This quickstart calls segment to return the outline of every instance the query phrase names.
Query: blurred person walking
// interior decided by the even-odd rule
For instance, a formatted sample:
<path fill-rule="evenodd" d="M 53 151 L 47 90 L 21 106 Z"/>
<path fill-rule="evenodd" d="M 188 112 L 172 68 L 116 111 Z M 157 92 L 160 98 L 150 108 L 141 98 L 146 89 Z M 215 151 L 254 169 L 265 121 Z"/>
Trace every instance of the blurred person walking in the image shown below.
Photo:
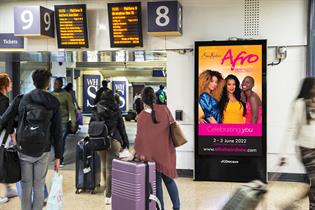
<path fill-rule="evenodd" d="M 304 166 L 310 182 L 310 187 L 308 191 L 302 197 L 298 198 L 284 209 L 289 210 L 296 209 L 297 203 L 298 202 L 305 197 L 308 196 L 309 200 L 309 210 L 315 210 L 315 77 L 308 77 L 303 80 L 302 86 L 298 95 L 293 105 L 291 116 L 290 114 L 289 137 L 290 138 L 296 141 L 296 148 L 302 162 Z M 283 164 L 287 160 L 282 156 L 280 164 Z"/>
<path fill-rule="evenodd" d="M 0 115 L 3 115 L 6 110 L 9 106 L 9 100 L 8 95 L 12 90 L 12 81 L 7 73 L 0 73 Z M 5 184 L 6 192 L 5 191 L 5 196 L 3 197 L 0 196 L 0 204 L 7 202 L 9 199 L 17 196 L 17 194 L 16 190 L 12 188 L 10 184 Z M 11 121 L 6 127 L 11 135 L 11 143 L 16 145 L 15 132 L 13 125 L 13 121 Z"/>
<path fill-rule="evenodd" d="M 137 122 L 137 129 L 135 143 L 135 152 L 139 159 L 149 161 L 154 161 L 156 164 L 156 180 L 157 194 L 162 206 L 162 210 L 164 210 L 162 180 L 164 181 L 173 205 L 173 210 L 180 210 L 180 202 L 178 189 L 175 180 L 177 175 L 176 168 L 176 151 L 170 136 L 170 124 L 174 122 L 174 119 L 170 111 L 166 105 L 162 105 L 156 104 L 156 96 L 152 87 L 146 87 L 143 91 L 142 96 L 142 100 L 144 104 L 144 110 L 138 115 Z"/>

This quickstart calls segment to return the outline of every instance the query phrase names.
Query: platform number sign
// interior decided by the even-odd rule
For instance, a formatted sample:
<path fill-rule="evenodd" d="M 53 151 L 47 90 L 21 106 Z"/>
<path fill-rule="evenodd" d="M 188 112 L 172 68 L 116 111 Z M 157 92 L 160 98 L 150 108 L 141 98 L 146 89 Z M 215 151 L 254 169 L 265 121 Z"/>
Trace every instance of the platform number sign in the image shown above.
<path fill-rule="evenodd" d="M 20 6 L 14 8 L 14 32 L 16 36 L 43 36 L 54 37 L 54 13 L 53 11 L 43 7 L 39 6 Z"/>
<path fill-rule="evenodd" d="M 182 22 L 183 20 L 182 15 L 183 11 L 182 6 L 178 1 L 164 1 L 160 2 L 148 2 L 148 34 L 155 36 L 174 35 L 182 35 Z"/>

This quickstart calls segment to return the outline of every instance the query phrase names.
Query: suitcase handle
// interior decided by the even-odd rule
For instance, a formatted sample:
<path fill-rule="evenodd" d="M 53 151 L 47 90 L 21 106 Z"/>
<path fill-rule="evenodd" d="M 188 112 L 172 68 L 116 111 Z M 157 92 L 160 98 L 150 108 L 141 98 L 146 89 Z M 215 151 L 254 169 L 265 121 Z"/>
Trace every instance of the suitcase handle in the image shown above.
<path fill-rule="evenodd" d="M 151 201 L 155 202 L 158 206 L 158 210 L 159 210 L 163 209 L 161 208 L 161 204 L 158 198 L 156 198 L 158 197 L 152 194 L 150 194 L 149 199 Z"/>

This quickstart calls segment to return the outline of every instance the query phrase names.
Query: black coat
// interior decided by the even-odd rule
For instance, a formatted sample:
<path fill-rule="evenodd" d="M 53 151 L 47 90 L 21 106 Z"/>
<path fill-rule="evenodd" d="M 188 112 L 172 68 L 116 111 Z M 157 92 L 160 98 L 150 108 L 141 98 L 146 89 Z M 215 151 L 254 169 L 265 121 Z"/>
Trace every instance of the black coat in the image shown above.
<path fill-rule="evenodd" d="M 96 92 L 96 96 L 94 100 L 94 104 L 96 104 L 101 100 L 103 92 L 106 90 L 108 91 L 112 91 L 108 88 L 106 87 L 102 87 Z"/>
<path fill-rule="evenodd" d="M 9 98 L 1 93 L 0 94 L 0 115 L 2 116 L 5 112 L 9 106 Z M 13 119 L 2 127 L 6 128 L 9 132 L 10 134 L 14 133 L 14 119 Z"/>
<path fill-rule="evenodd" d="M 96 105 L 92 112 L 91 121 L 105 121 L 106 126 L 107 126 L 109 131 L 113 138 L 121 142 L 123 148 L 129 147 L 128 135 L 127 137 L 124 121 L 121 112 L 119 108 L 119 105 L 115 103 L 114 99 L 102 99 L 101 97 L 101 99 Z"/>
<path fill-rule="evenodd" d="M 60 105 L 58 99 L 53 96 L 49 93 L 38 89 L 35 89 L 29 93 L 22 96 L 17 96 L 9 107 L 5 112 L 1 118 L 1 125 L 0 127 L 4 125 L 17 116 L 18 116 L 18 122 L 21 122 L 25 107 L 28 103 L 33 103 L 41 105 L 52 111 L 51 125 L 50 129 L 51 139 L 51 144 L 44 152 L 49 152 L 51 148 L 49 147 L 53 146 L 55 151 L 55 158 L 62 158 L 62 128 L 60 110 Z M 31 156 L 33 154 L 25 154 Z"/>

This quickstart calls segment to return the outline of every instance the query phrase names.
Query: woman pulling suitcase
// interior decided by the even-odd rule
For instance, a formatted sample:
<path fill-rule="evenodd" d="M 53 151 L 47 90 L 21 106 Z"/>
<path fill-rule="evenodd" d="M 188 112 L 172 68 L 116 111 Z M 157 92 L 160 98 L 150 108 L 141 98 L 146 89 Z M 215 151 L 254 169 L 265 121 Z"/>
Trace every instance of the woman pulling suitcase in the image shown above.
<path fill-rule="evenodd" d="M 136 154 L 140 160 L 154 161 L 156 164 L 156 172 L 157 196 L 160 201 L 162 206 L 162 210 L 164 210 L 163 194 L 162 187 L 162 179 L 163 179 L 173 204 L 173 210 L 180 210 L 180 203 L 178 189 L 175 181 L 173 180 L 177 177 L 176 168 L 176 151 L 170 136 L 170 125 L 174 120 L 167 106 L 165 105 L 159 105 L 155 103 L 156 99 L 154 91 L 151 87 L 146 87 L 143 91 L 142 96 L 142 100 L 144 104 L 144 110 L 138 115 L 137 122 L 137 130 L 135 142 L 135 148 Z"/>

